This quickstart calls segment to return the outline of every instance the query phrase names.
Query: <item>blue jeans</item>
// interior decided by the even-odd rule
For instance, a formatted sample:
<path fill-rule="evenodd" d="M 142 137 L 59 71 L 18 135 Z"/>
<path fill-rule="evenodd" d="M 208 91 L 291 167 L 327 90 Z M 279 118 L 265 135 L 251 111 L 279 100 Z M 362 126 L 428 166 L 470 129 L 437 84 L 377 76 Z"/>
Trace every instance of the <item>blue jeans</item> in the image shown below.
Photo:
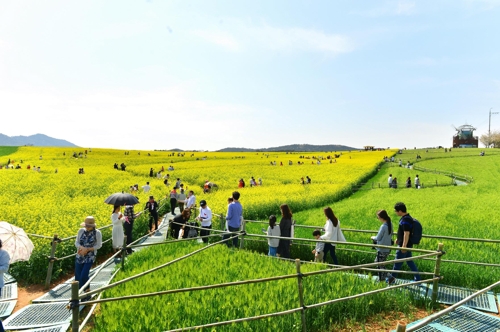
<path fill-rule="evenodd" d="M 402 251 L 398 249 L 396 252 L 396 258 L 394 259 L 401 259 L 408 258 L 412 257 L 412 252 L 410 251 L 406 251 L 406 253 L 402 253 Z M 408 261 L 406 262 L 411 271 L 415 272 L 419 272 L 417 267 L 414 261 Z M 401 270 L 401 268 L 404 262 L 398 262 L 400 263 L 395 263 L 393 267 L 393 270 Z M 421 279 L 420 275 L 415 273 L 414 278 L 415 281 L 420 281 Z M 392 274 L 392 275 L 395 279 L 397 276 L 396 272 Z"/>
<path fill-rule="evenodd" d="M 329 251 L 333 261 L 333 264 L 338 265 L 338 261 L 335 252 L 335 246 L 329 243 L 325 243 L 324 252 L 324 260 L 326 263 L 326 258 Z"/>
<path fill-rule="evenodd" d="M 82 264 L 80 264 L 76 262 L 75 265 L 75 281 L 79 281 L 79 288 L 81 288 L 89 279 L 89 272 L 93 262 L 86 263 Z M 87 288 L 91 288 L 88 285 Z"/>
<path fill-rule="evenodd" d="M 238 237 L 234 237 L 232 240 L 232 245 L 236 248 L 238 248 Z M 238 228 L 228 226 L 228 230 L 231 232 L 239 232 L 240 230 L 239 226 Z M 231 245 L 229 241 L 226 241 L 227 246 L 230 247 L 231 247 Z M 235 234 L 233 233 L 228 236 L 233 236 L 237 234 Z"/>
<path fill-rule="evenodd" d="M 273 247 L 269 246 L 269 249 L 268 256 L 272 256 L 276 257 L 277 253 L 277 249 L 278 249 L 277 247 Z"/>

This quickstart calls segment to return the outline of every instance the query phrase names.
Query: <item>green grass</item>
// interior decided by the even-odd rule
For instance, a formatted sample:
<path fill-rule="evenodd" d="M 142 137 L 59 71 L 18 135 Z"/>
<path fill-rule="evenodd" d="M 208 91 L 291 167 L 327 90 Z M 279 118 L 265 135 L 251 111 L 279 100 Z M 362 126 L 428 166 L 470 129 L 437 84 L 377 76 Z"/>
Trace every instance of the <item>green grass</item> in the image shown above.
<path fill-rule="evenodd" d="M 479 149 L 455 149 L 447 153 L 442 150 L 429 152 L 419 151 L 423 158 L 418 164 L 423 167 L 456 172 L 473 176 L 474 182 L 465 186 L 454 186 L 430 188 L 393 190 L 389 189 L 364 190 L 338 202 L 330 203 L 343 228 L 378 230 L 380 224 L 374 215 L 378 209 L 386 209 L 395 223 L 399 220 L 393 211 L 393 205 L 400 200 L 407 205 L 410 214 L 422 222 L 425 234 L 469 238 L 500 239 L 500 233 L 498 211 L 500 211 L 500 200 L 497 193 L 500 185 L 500 152 L 495 150 L 487 150 L 485 157 L 479 157 Z M 492 263 L 500 263 L 498 259 L 498 244 L 485 244 L 477 242 L 462 242 L 450 240 L 424 239 L 419 248 L 436 250 L 439 242 L 444 243 L 446 254 L 442 259 Z M 478 289 L 498 281 L 499 268 L 473 266 L 460 264 L 442 263 L 441 273 L 444 277 L 443 283 L 451 285 L 464 286 Z M 313 209 L 296 213 L 293 217 L 300 223 L 320 226 L 324 225 L 324 216 L 321 209 Z M 340 263 L 353 265 L 362 262 L 371 261 L 373 256 L 369 254 L 354 254 L 339 252 Z M 370 243 L 369 234 L 352 233 L 346 232 L 347 241 Z M 371 181 L 381 181 L 387 178 L 389 173 L 394 173 L 394 167 L 383 168 Z M 433 262 L 418 262 L 419 268 L 426 271 L 433 271 Z M 434 174 L 418 172 L 413 173 L 419 174 L 423 183 L 433 179 Z M 311 230 L 298 230 L 297 237 L 310 237 Z M 414 151 L 405 151 L 401 156 L 404 160 Z"/>
<path fill-rule="evenodd" d="M 0 157 L 7 156 L 14 153 L 18 150 L 18 147 L 8 146 L 0 146 Z M 7 164 L 8 160 L 9 159 L 5 159 L 5 161 L 3 160 L 0 161 L 0 164 L 3 165 Z"/>
<path fill-rule="evenodd" d="M 276 312 L 300 307 L 297 288 L 297 279 L 288 279 L 216 289 L 107 303 L 103 304 L 99 313 L 96 317 L 95 331 L 125 331 L 131 326 L 140 331 L 155 331 L 192 326 Z M 130 282 L 125 283 L 105 292 L 105 298 L 228 282 L 254 279 L 274 276 L 296 274 L 296 268 L 294 264 L 247 251 L 232 250 L 223 245 L 217 245 L 184 260 Z M 333 325 L 339 326 L 350 320 L 364 322 L 366 318 L 381 312 L 391 310 L 395 307 L 406 313 L 410 313 L 411 299 L 404 292 L 385 292 L 306 311 L 308 331 L 326 331 Z M 351 275 L 340 272 L 304 277 L 304 300 L 306 305 L 357 294 L 385 286 Z M 127 260 L 125 270 L 118 273 L 116 281 L 139 273 L 202 247 L 198 244 L 184 242 L 167 244 L 137 252 Z M 301 331 L 300 313 L 215 328 L 219 331 Z M 314 271 L 325 269 L 324 265 L 304 264 L 301 268 L 302 272 Z"/>

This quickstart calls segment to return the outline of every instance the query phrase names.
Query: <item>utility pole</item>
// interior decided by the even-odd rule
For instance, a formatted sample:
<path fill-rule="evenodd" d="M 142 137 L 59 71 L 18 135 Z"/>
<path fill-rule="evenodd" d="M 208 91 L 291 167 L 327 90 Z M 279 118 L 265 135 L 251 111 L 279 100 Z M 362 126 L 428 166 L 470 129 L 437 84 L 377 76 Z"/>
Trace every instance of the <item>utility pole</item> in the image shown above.
<path fill-rule="evenodd" d="M 499 114 L 499 112 L 491 112 L 492 108 L 490 108 L 489 113 L 489 122 L 488 139 L 488 149 L 491 145 L 491 115 L 494 114 Z"/>

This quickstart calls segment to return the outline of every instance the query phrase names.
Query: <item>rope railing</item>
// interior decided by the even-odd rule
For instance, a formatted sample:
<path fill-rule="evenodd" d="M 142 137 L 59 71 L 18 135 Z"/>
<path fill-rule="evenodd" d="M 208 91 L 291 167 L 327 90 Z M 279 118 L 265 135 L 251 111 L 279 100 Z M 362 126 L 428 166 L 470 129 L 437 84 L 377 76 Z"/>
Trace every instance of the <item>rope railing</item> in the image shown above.
<path fill-rule="evenodd" d="M 296 260 L 298 273 L 294 274 L 240 281 L 230 282 L 218 284 L 170 290 L 152 293 L 123 296 L 116 298 L 99 299 L 92 301 L 83 302 L 84 305 L 95 305 L 99 303 L 118 301 L 171 294 L 177 293 L 188 292 L 250 284 L 295 278 L 301 279 L 305 277 L 314 275 L 361 269 L 400 262 L 405 262 L 425 257 L 435 256 L 439 259 L 443 252 L 441 251 L 435 251 L 424 255 L 384 262 L 377 262 L 352 266 L 339 266 L 335 269 L 329 269 L 304 273 L 300 273 L 300 261 Z M 339 299 L 332 300 L 317 304 L 303 306 L 297 310 L 293 309 L 281 312 L 251 317 L 243 318 L 236 320 L 221 322 L 200 326 L 184 328 L 179 330 L 189 330 L 204 327 L 212 326 L 212 324 L 229 324 L 268 317 L 283 315 L 318 306 L 325 305 L 340 301 L 345 301 L 356 298 L 373 294 L 395 288 L 406 287 L 412 284 L 426 283 L 439 280 L 439 275 L 434 278 L 407 284 L 390 287 L 383 289 L 364 293 Z M 222 240 L 176 259 L 144 272 L 79 296 L 81 298 L 97 293 L 135 279 L 174 263 L 191 256 L 201 251 L 226 241 Z M 421 272 L 422 275 L 435 275 L 435 273 Z M 305 316 L 302 315 L 304 329 L 305 331 Z M 302 292 L 301 283 L 299 281 L 299 292 Z M 76 283 L 73 287 L 79 287 Z M 74 312 L 79 309 L 73 308 Z"/>

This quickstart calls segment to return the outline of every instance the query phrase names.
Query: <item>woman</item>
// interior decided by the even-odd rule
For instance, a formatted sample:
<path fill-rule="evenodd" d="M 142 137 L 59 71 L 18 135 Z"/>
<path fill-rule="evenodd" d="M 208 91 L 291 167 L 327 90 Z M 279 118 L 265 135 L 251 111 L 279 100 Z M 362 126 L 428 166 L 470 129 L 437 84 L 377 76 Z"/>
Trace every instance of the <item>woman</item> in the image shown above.
<path fill-rule="evenodd" d="M 397 179 L 395 176 L 394 179 L 392 181 L 392 187 L 393 189 L 397 189 Z"/>
<path fill-rule="evenodd" d="M 325 232 L 320 238 L 320 239 L 332 241 L 338 241 L 339 239 L 340 222 L 334 214 L 332 209 L 329 207 L 324 208 L 324 213 L 326 220 L 324 228 Z M 335 252 L 335 244 L 329 243 L 325 243 L 324 252 L 324 260 L 326 263 L 326 258 L 329 251 L 334 264 L 338 266 L 338 261 Z"/>
<path fill-rule="evenodd" d="M 190 218 L 191 214 L 190 210 L 186 208 L 186 209 L 183 210 L 181 214 L 177 215 L 173 218 L 171 226 L 172 234 L 173 239 L 178 239 L 180 231 L 184 226 Z M 187 238 L 187 233 L 186 236 Z"/>
<path fill-rule="evenodd" d="M 94 217 L 88 216 L 82 224 L 77 234 L 75 245 L 77 248 L 75 267 L 75 280 L 79 282 L 79 287 L 82 288 L 89 279 L 89 272 L 92 265 L 95 262 L 97 250 L 101 248 L 102 244 L 102 235 L 100 231 L 96 229 L 96 225 Z M 85 289 L 85 291 L 90 291 L 90 286 L 88 285 Z"/>
<path fill-rule="evenodd" d="M 411 188 L 411 179 L 409 176 L 406 181 L 406 188 Z"/>
<path fill-rule="evenodd" d="M 379 229 L 377 236 L 372 236 L 371 239 L 379 245 L 390 246 L 392 245 L 392 235 L 393 229 L 391 219 L 387 214 L 386 210 L 379 210 L 376 214 L 378 219 L 382 224 Z M 386 261 L 388 256 L 390 252 L 390 249 L 380 248 L 376 247 L 377 253 L 375 260 L 375 262 L 382 262 Z M 379 281 L 383 282 L 387 276 L 387 272 L 384 272 L 385 268 L 385 265 L 379 265 L 378 268 L 382 272 L 378 272 Z"/>
<path fill-rule="evenodd" d="M 169 195 L 170 201 L 171 211 L 171 215 L 174 216 L 175 216 L 175 209 L 177 205 L 177 196 L 178 198 L 177 189 L 179 189 L 175 186 L 174 186 Z"/>
<path fill-rule="evenodd" d="M 112 234 L 112 246 L 115 252 L 123 246 L 124 238 L 124 230 L 123 226 L 125 219 L 123 215 L 120 210 L 122 206 L 115 205 L 111 216 L 111 220 L 113 225 Z"/>
<path fill-rule="evenodd" d="M 289 237 L 289 238 L 293 237 L 293 227 L 292 212 L 287 204 L 282 204 L 280 207 L 282 217 L 279 225 L 281 237 Z M 290 252 L 291 240 L 280 239 L 278 247 L 278 253 L 280 257 L 286 258 L 290 258 Z"/>

